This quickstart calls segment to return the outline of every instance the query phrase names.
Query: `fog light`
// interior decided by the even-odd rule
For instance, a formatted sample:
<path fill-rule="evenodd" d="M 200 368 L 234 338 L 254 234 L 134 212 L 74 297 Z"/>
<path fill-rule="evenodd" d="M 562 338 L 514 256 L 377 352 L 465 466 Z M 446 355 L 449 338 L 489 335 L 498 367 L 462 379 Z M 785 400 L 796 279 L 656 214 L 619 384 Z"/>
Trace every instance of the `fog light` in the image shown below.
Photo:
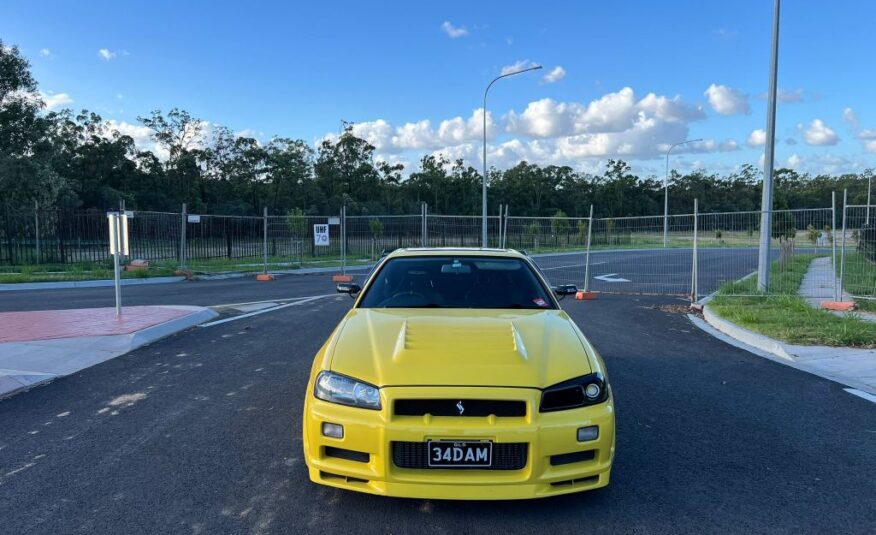
<path fill-rule="evenodd" d="M 595 383 L 591 383 L 586 386 L 585 390 L 585 394 L 587 398 L 593 400 L 598 398 L 601 392 L 601 389 L 599 385 Z"/>
<path fill-rule="evenodd" d="M 582 442 L 596 440 L 599 435 L 599 426 L 589 426 L 577 429 L 577 441 Z"/>
<path fill-rule="evenodd" d="M 338 439 L 343 438 L 344 434 L 344 429 L 342 425 L 325 422 L 323 422 L 322 427 L 322 434 L 325 436 Z M 580 430 L 579 435 L 580 437 Z"/>

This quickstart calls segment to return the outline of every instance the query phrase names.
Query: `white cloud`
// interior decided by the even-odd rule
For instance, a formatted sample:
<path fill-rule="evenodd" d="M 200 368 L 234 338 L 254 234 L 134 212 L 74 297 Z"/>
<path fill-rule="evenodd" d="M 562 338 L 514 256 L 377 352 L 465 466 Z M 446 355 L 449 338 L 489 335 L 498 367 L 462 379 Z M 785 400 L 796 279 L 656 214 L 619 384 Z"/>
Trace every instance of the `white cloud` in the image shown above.
<path fill-rule="evenodd" d="M 719 150 L 723 152 L 729 152 L 739 150 L 739 146 L 738 142 L 734 139 L 728 138 L 723 141 L 719 146 Z"/>
<path fill-rule="evenodd" d="M 535 67 L 537 64 L 527 59 L 523 60 L 519 60 L 514 63 L 510 65 L 503 66 L 500 73 L 502 75 L 504 75 L 523 70 L 528 68 Z"/>
<path fill-rule="evenodd" d="M 72 103 L 75 101 L 66 93 L 46 93 L 40 92 L 39 97 L 45 104 L 46 109 L 50 110 L 62 107 Z"/>
<path fill-rule="evenodd" d="M 748 139 L 745 143 L 750 147 L 760 147 L 766 144 L 766 133 L 763 128 L 759 128 L 756 130 L 752 130 L 750 134 L 748 134 Z"/>
<path fill-rule="evenodd" d="M 749 134 L 747 141 L 747 145 L 752 148 L 765 145 L 766 138 L 766 134 L 764 129 L 755 129 Z"/>
<path fill-rule="evenodd" d="M 42 48 L 39 52 L 40 57 L 50 57 L 52 54 L 50 49 L 46 48 Z"/>
<path fill-rule="evenodd" d="M 454 39 L 466 36 L 470 33 L 466 28 L 462 26 L 458 27 L 454 26 L 450 21 L 444 21 L 441 26 L 441 30 L 449 36 L 450 38 Z"/>
<path fill-rule="evenodd" d="M 856 135 L 857 138 L 861 140 L 876 140 L 876 130 L 870 129 L 864 129 L 859 131 Z"/>
<path fill-rule="evenodd" d="M 803 158 L 796 153 L 787 158 L 786 165 L 787 167 L 796 170 L 800 168 L 803 162 Z"/>
<path fill-rule="evenodd" d="M 848 124 L 855 128 L 859 127 L 859 120 L 855 111 L 852 108 L 848 107 L 843 110 L 842 118 L 843 122 Z"/>
<path fill-rule="evenodd" d="M 803 98 L 804 89 L 788 90 L 780 88 L 777 91 L 777 101 L 781 103 L 794 103 L 801 102 Z"/>
<path fill-rule="evenodd" d="M 125 96 L 121 93 L 117 93 L 116 96 L 117 99 L 122 100 L 124 97 Z"/>
<path fill-rule="evenodd" d="M 551 84 L 559 81 L 563 79 L 566 75 L 565 69 L 561 66 L 556 66 L 549 72 L 543 76 L 542 81 L 545 83 Z"/>
<path fill-rule="evenodd" d="M 109 61 L 116 58 L 118 54 L 115 52 L 113 52 L 106 48 L 98 49 L 98 57 L 106 61 Z"/>
<path fill-rule="evenodd" d="M 798 129 L 802 131 L 804 140 L 808 145 L 817 146 L 836 145 L 839 139 L 835 131 L 824 124 L 822 120 L 818 119 L 814 119 L 806 129 L 802 124 L 798 125 Z"/>
<path fill-rule="evenodd" d="M 748 103 L 748 98 L 738 90 L 722 85 L 711 84 L 704 94 L 708 99 L 710 105 L 714 111 L 723 115 L 750 114 L 750 107 Z"/>

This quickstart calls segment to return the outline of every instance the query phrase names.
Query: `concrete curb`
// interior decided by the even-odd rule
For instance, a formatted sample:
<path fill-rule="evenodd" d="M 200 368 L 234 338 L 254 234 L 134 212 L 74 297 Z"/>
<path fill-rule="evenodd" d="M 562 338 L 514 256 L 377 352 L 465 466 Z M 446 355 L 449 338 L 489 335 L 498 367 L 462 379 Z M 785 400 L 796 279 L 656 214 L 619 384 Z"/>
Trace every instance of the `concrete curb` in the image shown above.
<path fill-rule="evenodd" d="M 13 342 L 0 344 L 0 355 L 5 346 L 14 351 L 30 350 L 38 351 L 43 360 L 55 360 L 54 365 L 42 370 L 21 370 L 28 367 L 26 362 L 21 362 L 12 369 L 6 368 L 0 369 L 0 399 L 28 390 L 125 354 L 141 347 L 213 319 L 220 314 L 209 308 L 179 305 L 165 307 L 191 311 L 187 315 L 152 326 L 133 333 L 120 335 L 66 338 L 25 342 Z M 45 368 L 45 363 L 41 367 Z"/>
<path fill-rule="evenodd" d="M 8 283 L 0 284 L 0 291 L 33 290 L 106 287 L 112 287 L 115 282 L 111 279 L 102 279 L 98 280 L 68 281 L 48 282 L 26 283 Z M 167 277 L 159 277 L 139 279 L 122 279 L 119 283 L 123 286 L 132 286 L 154 284 L 162 284 L 179 282 L 187 279 L 182 276 L 169 276 Z"/>
<path fill-rule="evenodd" d="M 867 382 L 867 376 L 864 381 L 846 373 L 838 372 L 838 367 L 823 363 L 836 359 L 837 355 L 855 353 L 858 358 L 866 350 L 813 346 L 798 346 L 783 343 L 739 326 L 718 316 L 706 305 L 703 311 L 704 320 L 691 314 L 687 316 L 695 326 L 714 337 L 727 343 L 756 355 L 773 361 L 876 396 L 876 382 Z"/>
<path fill-rule="evenodd" d="M 720 317 L 706 304 L 703 309 L 703 316 L 708 323 L 723 333 L 745 344 L 756 348 L 788 361 L 794 361 L 794 357 L 789 354 L 785 349 L 783 344 L 773 339 L 746 329 Z"/>

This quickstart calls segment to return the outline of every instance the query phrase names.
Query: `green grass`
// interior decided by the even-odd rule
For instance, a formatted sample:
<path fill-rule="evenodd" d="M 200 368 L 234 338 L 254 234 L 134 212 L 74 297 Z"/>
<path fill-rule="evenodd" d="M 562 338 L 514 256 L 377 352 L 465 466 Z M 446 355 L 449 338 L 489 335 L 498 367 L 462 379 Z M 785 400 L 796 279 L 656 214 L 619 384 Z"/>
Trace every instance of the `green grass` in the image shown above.
<path fill-rule="evenodd" d="M 35 266 L 0 266 L 0 284 L 14 283 L 49 282 L 112 279 L 113 275 L 112 265 L 106 265 L 102 263 L 87 263 L 62 266 L 45 265 Z M 121 275 L 122 279 L 146 278 L 151 277 L 170 276 L 174 274 L 174 270 L 164 267 L 152 267 L 148 270 L 122 271 Z"/>
<path fill-rule="evenodd" d="M 721 317 L 751 330 L 788 343 L 804 345 L 820 345 L 850 347 L 876 347 L 876 323 L 862 321 L 853 314 L 839 317 L 828 312 L 814 308 L 796 294 L 808 267 L 815 255 L 797 255 L 783 267 L 779 261 L 772 262 L 771 279 L 773 287 L 769 296 L 758 296 L 740 297 L 732 294 L 756 294 L 756 280 L 752 277 L 744 281 L 724 285 L 708 306 Z"/>

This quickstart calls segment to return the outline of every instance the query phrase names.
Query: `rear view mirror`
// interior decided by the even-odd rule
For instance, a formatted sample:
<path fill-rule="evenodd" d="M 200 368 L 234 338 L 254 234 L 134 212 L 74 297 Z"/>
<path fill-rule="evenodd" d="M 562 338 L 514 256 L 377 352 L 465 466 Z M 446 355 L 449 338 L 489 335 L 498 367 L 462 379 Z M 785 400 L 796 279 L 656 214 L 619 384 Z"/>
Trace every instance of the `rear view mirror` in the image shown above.
<path fill-rule="evenodd" d="M 558 285 L 553 288 L 554 293 L 558 296 L 563 296 L 572 295 L 576 294 L 578 290 L 577 286 L 569 284 L 570 285 Z"/>
<path fill-rule="evenodd" d="M 352 297 L 353 296 L 361 291 L 361 287 L 357 284 L 353 283 L 338 283 L 335 290 L 339 293 L 344 293 L 348 294 Z"/>

